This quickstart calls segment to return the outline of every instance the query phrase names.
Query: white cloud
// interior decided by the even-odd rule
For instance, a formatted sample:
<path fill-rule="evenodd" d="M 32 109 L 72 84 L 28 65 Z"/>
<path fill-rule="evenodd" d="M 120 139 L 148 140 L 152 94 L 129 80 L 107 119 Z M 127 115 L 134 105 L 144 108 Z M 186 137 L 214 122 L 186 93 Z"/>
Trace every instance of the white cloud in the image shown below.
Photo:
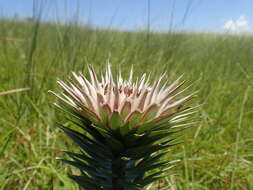
<path fill-rule="evenodd" d="M 251 33 L 253 30 L 250 24 L 250 21 L 244 16 L 240 16 L 239 18 L 235 19 L 231 19 L 225 22 L 223 27 L 227 32 L 238 33 Z"/>

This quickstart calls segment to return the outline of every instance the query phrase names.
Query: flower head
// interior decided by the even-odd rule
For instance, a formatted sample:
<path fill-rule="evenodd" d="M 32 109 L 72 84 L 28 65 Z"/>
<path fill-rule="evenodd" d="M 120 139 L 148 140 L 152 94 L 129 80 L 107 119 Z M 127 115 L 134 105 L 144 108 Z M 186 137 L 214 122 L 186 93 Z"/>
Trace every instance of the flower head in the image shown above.
<path fill-rule="evenodd" d="M 165 74 L 162 75 L 150 85 L 149 78 L 144 73 L 140 79 L 133 80 L 133 70 L 131 69 L 130 75 L 128 80 L 123 79 L 120 73 L 114 78 L 111 71 L 109 63 L 107 66 L 105 75 L 99 79 L 92 67 L 88 67 L 89 79 L 80 73 L 80 74 L 73 73 L 73 80 L 66 83 L 60 80 L 57 83 L 62 87 L 63 91 L 60 95 L 54 93 L 64 104 L 64 105 L 69 107 L 76 113 L 82 117 L 90 121 L 97 127 L 101 127 L 110 130 L 124 129 L 128 132 L 133 129 L 143 132 L 149 129 L 154 128 L 164 122 L 167 122 L 169 118 L 180 112 L 183 112 L 192 108 L 180 108 L 183 104 L 191 99 L 195 93 L 193 93 L 185 97 L 178 99 L 179 95 L 185 91 L 188 87 L 180 90 L 180 87 L 186 82 L 184 81 L 180 82 L 181 77 L 169 85 L 168 86 L 168 81 L 163 82 Z"/>

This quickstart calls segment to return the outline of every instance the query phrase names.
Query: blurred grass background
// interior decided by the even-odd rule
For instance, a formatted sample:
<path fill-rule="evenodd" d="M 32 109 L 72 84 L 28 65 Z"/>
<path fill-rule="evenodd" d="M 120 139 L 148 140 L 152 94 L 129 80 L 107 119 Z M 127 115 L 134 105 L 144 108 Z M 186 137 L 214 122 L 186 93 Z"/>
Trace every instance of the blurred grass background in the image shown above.
<path fill-rule="evenodd" d="M 0 96 L 0 190 L 51 190 L 55 189 L 67 190 L 78 189 L 66 175 L 73 169 L 55 160 L 57 156 L 62 156 L 61 150 L 76 149 L 54 125 L 55 121 L 66 122 L 62 114 L 56 113 L 54 108 L 49 104 L 56 100 L 46 92 L 50 90 L 57 90 L 56 79 L 67 79 L 72 71 L 81 71 L 85 73 L 87 64 L 92 64 L 98 71 L 103 71 L 107 60 L 111 62 L 114 71 L 121 67 L 123 73 L 128 73 L 132 64 L 136 76 L 151 72 L 153 77 L 158 76 L 165 71 L 172 80 L 184 73 L 184 78 L 195 83 L 191 90 L 199 90 L 196 102 L 206 104 L 200 109 L 201 120 L 196 127 L 190 130 L 184 140 L 185 144 L 177 148 L 171 154 L 171 159 L 178 159 L 182 160 L 169 176 L 157 184 L 156 189 L 165 185 L 174 190 L 225 190 L 230 189 L 253 190 L 253 128 L 252 124 L 253 108 L 253 88 L 253 37 L 251 36 L 204 33 L 185 33 L 181 32 L 156 33 L 148 31 L 124 32 L 111 29 L 97 29 L 86 26 L 81 26 L 74 22 L 70 22 L 64 25 L 53 23 L 44 23 L 37 19 L 18 20 L 0 19 L 0 92 L 18 88 L 30 88 L 29 91 Z"/>

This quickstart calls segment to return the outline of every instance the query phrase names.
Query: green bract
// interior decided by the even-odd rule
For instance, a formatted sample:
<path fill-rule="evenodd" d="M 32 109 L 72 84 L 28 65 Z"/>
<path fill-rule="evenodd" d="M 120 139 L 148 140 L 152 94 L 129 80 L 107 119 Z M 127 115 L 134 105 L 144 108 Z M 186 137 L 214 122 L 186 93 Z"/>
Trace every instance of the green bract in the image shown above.
<path fill-rule="evenodd" d="M 193 98 L 195 93 L 189 95 L 182 98 L 178 98 L 187 88 L 180 90 L 180 88 L 184 83 L 179 79 L 168 85 L 168 81 L 164 82 L 165 74 L 159 78 L 150 86 L 145 73 L 140 80 L 132 81 L 133 71 L 131 70 L 129 80 L 123 80 L 120 73 L 114 80 L 109 65 L 107 65 L 106 74 L 99 79 L 92 67 L 88 68 L 90 76 L 89 80 L 81 74 L 73 73 L 74 79 L 66 83 L 62 81 L 57 81 L 64 91 L 60 94 L 53 93 L 60 99 L 60 103 L 56 105 L 73 116 L 73 121 L 77 128 L 73 129 L 58 124 L 61 129 L 80 147 L 80 153 L 66 152 L 73 159 L 69 160 L 62 159 L 62 161 L 74 166 L 80 170 L 80 175 L 76 176 L 70 175 L 70 177 L 78 183 L 81 189 L 90 190 L 108 189 L 109 190 L 133 190 L 142 189 L 147 185 L 163 177 L 163 170 L 172 166 L 172 162 L 167 160 L 160 161 L 170 147 L 176 144 L 174 134 L 180 130 L 185 129 L 186 125 L 190 125 L 192 116 L 196 107 L 184 107 L 183 104 Z"/>

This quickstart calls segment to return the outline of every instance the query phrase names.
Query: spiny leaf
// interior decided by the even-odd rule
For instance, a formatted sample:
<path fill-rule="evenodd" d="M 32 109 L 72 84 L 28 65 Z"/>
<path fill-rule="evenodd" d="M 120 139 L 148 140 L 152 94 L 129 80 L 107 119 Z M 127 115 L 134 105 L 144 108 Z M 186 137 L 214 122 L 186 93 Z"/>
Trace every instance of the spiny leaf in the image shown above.
<path fill-rule="evenodd" d="M 75 131 L 71 131 L 71 130 L 63 126 L 61 126 L 61 127 L 66 134 L 81 148 L 87 153 L 91 156 L 97 158 L 95 159 L 100 159 L 102 160 L 110 158 L 106 156 L 109 152 L 104 151 L 102 152 L 97 151 L 95 147 L 95 149 L 90 146 L 90 144 L 88 144 L 75 133 Z"/>
<path fill-rule="evenodd" d="M 111 165 L 110 161 L 106 160 L 100 161 L 101 160 L 96 160 L 93 158 L 89 157 L 84 154 L 80 154 L 69 152 L 64 152 L 67 154 L 72 158 L 77 158 L 87 162 L 89 165 L 102 168 L 105 170 L 108 170 L 109 171 L 111 167 Z"/>

